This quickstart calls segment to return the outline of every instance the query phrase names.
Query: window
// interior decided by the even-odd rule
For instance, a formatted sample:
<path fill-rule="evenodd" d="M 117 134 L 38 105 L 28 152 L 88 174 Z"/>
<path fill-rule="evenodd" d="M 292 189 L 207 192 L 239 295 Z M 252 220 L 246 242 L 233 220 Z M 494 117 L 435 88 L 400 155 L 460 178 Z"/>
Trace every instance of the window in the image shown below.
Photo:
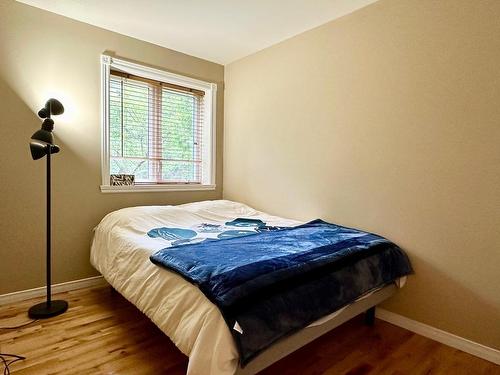
<path fill-rule="evenodd" d="M 102 55 L 103 94 L 102 191 L 130 191 L 199 190 L 214 189 L 214 177 L 215 95 L 216 85 L 209 83 L 142 66 L 124 60 Z M 110 186 L 111 175 L 134 175 L 135 184 L 131 186 Z"/>

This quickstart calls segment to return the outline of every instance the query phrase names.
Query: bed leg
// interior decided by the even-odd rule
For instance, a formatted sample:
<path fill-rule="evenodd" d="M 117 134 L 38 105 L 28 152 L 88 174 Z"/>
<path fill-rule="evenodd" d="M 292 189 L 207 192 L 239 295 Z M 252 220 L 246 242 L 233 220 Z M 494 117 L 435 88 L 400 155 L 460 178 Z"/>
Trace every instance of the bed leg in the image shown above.
<path fill-rule="evenodd" d="M 365 311 L 365 324 L 369 326 L 373 326 L 375 322 L 375 306 L 374 306 Z"/>

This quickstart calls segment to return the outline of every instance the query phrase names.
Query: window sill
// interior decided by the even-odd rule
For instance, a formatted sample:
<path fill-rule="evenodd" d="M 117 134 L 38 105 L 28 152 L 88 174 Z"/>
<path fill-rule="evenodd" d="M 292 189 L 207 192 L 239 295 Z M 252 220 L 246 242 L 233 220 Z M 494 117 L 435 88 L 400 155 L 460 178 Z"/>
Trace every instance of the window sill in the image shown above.
<path fill-rule="evenodd" d="M 209 185 L 175 184 L 170 185 L 143 185 L 121 186 L 101 185 L 100 189 L 102 193 L 121 193 L 144 192 L 162 192 L 185 191 L 206 191 L 215 190 L 216 185 Z"/>

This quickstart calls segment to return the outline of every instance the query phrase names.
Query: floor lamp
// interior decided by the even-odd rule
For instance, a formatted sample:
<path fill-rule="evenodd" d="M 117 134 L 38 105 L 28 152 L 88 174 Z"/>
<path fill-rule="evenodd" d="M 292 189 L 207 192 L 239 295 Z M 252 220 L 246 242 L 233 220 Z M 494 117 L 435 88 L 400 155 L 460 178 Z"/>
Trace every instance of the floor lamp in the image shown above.
<path fill-rule="evenodd" d="M 29 317 L 33 319 L 42 319 L 52 317 L 64 313 L 68 307 L 68 303 L 63 300 L 52 300 L 51 291 L 51 155 L 59 152 L 59 147 L 54 144 L 54 138 L 52 132 L 54 126 L 54 122 L 51 118 L 52 115 L 61 115 L 64 111 L 64 107 L 57 99 L 49 99 L 43 108 L 38 112 L 38 116 L 44 120 L 41 129 L 35 132 L 31 138 L 30 145 L 31 154 L 34 161 L 46 156 L 46 255 L 46 276 L 47 290 L 46 301 L 35 305 L 30 308 L 28 312 Z"/>

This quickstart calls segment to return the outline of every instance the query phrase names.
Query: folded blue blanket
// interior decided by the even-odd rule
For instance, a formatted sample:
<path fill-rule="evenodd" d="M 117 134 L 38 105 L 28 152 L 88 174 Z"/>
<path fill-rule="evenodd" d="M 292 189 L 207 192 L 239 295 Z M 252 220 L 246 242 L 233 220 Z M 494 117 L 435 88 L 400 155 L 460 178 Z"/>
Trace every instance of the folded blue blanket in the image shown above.
<path fill-rule="evenodd" d="M 275 341 L 304 327 L 316 320 L 352 302 L 364 293 L 392 282 L 396 279 L 412 272 L 411 264 L 404 252 L 394 244 L 381 236 L 317 220 L 296 227 L 262 232 L 245 236 L 216 240 L 208 240 L 199 243 L 176 246 L 160 250 L 151 256 L 151 262 L 176 272 L 199 287 L 202 292 L 220 309 L 232 333 L 240 353 L 240 360 L 243 366 Z M 237 321 L 240 332 L 233 329 Z"/>

